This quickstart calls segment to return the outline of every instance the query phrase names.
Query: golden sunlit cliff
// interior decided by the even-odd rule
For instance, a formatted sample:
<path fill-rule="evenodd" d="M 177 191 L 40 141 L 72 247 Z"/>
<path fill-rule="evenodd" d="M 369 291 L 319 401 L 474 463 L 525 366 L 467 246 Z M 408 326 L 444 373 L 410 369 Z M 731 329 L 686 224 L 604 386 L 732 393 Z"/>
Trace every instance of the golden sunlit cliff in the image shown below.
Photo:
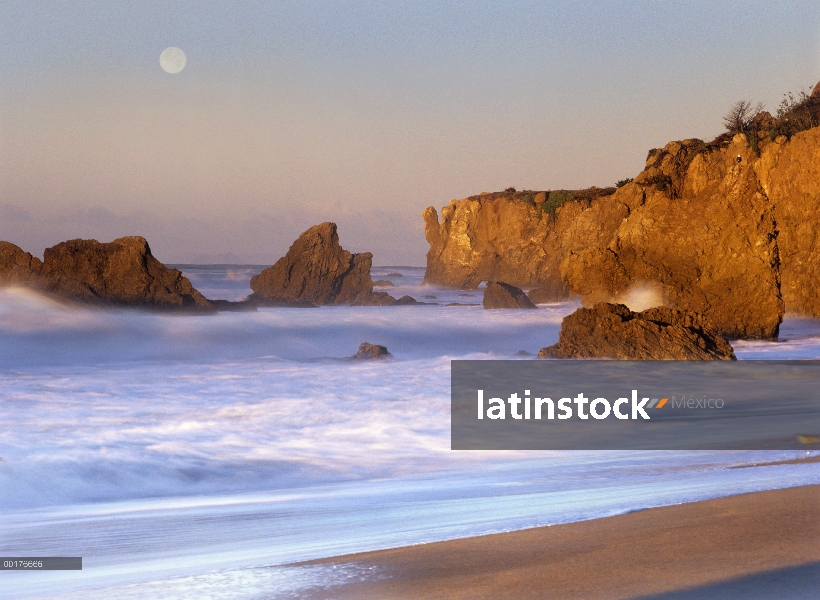
<path fill-rule="evenodd" d="M 776 120 L 765 112 L 746 124 L 746 132 L 727 133 L 708 144 L 698 140 L 675 141 L 650 152 L 644 170 L 631 181 L 619 182 L 622 187 L 571 192 L 504 192 L 454 200 L 442 210 L 441 222 L 433 206 L 423 211 L 429 248 L 426 281 L 470 289 L 487 280 L 501 280 L 518 286 L 543 287 L 557 300 L 576 294 L 587 307 L 599 301 L 626 301 L 638 294 L 655 298 L 654 303 L 702 313 L 718 331 L 729 338 L 776 338 L 784 312 L 820 317 L 820 249 L 816 238 L 820 225 L 820 126 L 795 131 L 792 112 Z M 799 107 L 814 125 L 820 112 L 820 85 Z"/>

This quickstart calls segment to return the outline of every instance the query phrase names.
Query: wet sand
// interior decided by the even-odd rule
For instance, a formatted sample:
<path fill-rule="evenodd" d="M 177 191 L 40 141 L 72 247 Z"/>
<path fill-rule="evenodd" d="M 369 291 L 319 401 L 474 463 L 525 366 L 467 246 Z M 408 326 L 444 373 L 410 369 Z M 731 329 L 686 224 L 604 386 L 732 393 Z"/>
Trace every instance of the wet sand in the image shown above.
<path fill-rule="evenodd" d="M 820 484 L 652 509 L 590 521 L 343 556 L 309 564 L 357 564 L 363 573 L 376 573 L 372 578 L 326 589 L 315 589 L 300 597 L 369 600 L 446 598 L 451 599 L 562 599 L 609 600 L 637 598 L 659 600 L 820 598 Z"/>

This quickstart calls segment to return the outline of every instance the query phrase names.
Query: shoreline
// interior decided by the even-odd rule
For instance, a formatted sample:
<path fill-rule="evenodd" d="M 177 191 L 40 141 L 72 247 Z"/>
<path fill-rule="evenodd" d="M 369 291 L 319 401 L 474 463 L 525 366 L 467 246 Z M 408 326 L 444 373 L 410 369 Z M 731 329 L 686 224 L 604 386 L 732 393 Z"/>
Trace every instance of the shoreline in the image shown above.
<path fill-rule="evenodd" d="M 297 565 L 356 566 L 377 576 L 343 585 L 305 590 L 302 597 L 317 599 L 395 599 L 418 598 L 479 599 L 484 598 L 622 600 L 630 599 L 659 600 L 808 598 L 820 588 L 820 485 L 814 484 L 641 510 L 630 513 L 584 521 L 341 556 L 304 562 Z"/>

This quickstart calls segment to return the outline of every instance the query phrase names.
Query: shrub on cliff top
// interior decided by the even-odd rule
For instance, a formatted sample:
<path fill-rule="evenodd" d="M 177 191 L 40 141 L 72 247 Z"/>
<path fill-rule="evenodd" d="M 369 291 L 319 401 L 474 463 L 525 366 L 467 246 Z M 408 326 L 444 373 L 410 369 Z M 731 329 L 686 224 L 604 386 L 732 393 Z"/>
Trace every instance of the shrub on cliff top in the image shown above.
<path fill-rule="evenodd" d="M 754 108 L 749 101 L 742 100 L 735 103 L 724 117 L 723 121 L 727 131 L 716 138 L 706 149 L 728 145 L 731 141 L 734 135 L 741 132 L 747 134 L 749 145 L 755 152 L 759 152 L 758 140 L 767 136 L 771 141 L 782 135 L 789 137 L 797 133 L 820 125 L 820 95 L 813 96 L 803 88 L 799 93 L 788 92 L 784 94 L 775 117 L 764 111 L 762 103 L 758 103 Z"/>
<path fill-rule="evenodd" d="M 763 103 L 759 103 L 753 108 L 750 102 L 744 100 L 740 100 L 732 106 L 723 119 L 724 124 L 729 132 L 734 133 L 739 133 L 747 131 L 757 115 L 762 111 L 764 107 Z"/>
<path fill-rule="evenodd" d="M 539 205 L 539 219 L 543 213 L 553 216 L 557 210 L 567 202 L 574 198 L 574 193 L 566 190 L 550 191 L 546 200 Z"/>
<path fill-rule="evenodd" d="M 809 129 L 818 125 L 818 103 L 806 90 L 802 90 L 796 95 L 791 92 L 785 94 L 778 108 L 776 125 L 769 134 L 772 139 L 778 135 L 785 135 L 789 138 L 796 133 Z"/>
<path fill-rule="evenodd" d="M 779 118 L 787 117 L 806 106 L 810 98 L 810 94 L 804 89 L 803 89 L 796 95 L 790 91 L 785 94 L 779 106 L 776 114 L 778 119 Z"/>

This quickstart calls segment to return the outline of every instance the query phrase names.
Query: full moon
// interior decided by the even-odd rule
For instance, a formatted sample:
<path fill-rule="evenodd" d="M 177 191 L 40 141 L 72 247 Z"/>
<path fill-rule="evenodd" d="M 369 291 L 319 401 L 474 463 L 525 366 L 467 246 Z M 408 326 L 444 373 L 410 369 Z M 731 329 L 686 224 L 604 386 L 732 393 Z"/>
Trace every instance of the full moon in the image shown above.
<path fill-rule="evenodd" d="M 182 71 L 186 65 L 187 60 L 184 53 L 180 48 L 174 47 L 168 47 L 161 53 L 159 61 L 162 69 L 169 74 L 176 74 Z"/>

